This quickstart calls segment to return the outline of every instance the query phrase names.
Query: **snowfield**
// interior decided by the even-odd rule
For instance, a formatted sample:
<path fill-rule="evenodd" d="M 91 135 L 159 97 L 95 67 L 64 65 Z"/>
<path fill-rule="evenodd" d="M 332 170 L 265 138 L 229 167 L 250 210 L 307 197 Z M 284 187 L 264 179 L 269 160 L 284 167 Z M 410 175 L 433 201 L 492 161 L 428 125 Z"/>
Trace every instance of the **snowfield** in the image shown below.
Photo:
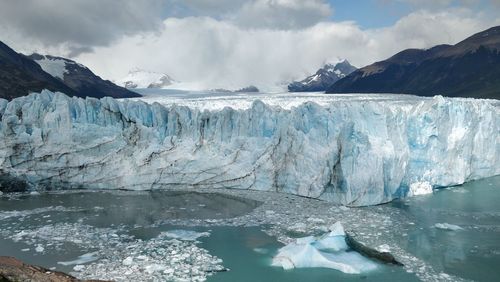
<path fill-rule="evenodd" d="M 379 204 L 407 195 L 411 187 L 421 187 L 426 182 L 425 188 L 455 185 L 471 180 L 500 174 L 500 121 L 499 108 L 493 100 L 453 99 L 440 97 L 426 98 L 398 95 L 375 95 L 274 94 L 236 95 L 215 97 L 200 95 L 149 96 L 140 101 L 127 100 L 70 98 L 62 94 L 45 91 L 10 101 L 0 100 L 0 172 L 27 181 L 35 189 L 59 187 L 67 188 L 129 189 L 142 190 L 169 187 L 202 188 L 231 188 L 275 191 L 322 199 L 346 205 L 357 206 Z"/>

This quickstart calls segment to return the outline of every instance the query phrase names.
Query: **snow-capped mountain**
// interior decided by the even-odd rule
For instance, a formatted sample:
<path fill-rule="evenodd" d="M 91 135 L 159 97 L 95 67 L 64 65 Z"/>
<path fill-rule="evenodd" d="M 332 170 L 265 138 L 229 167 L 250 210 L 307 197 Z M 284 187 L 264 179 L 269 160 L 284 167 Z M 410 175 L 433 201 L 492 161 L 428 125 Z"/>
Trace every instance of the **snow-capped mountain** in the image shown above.
<path fill-rule="evenodd" d="M 289 92 L 308 92 L 325 91 L 328 87 L 332 85 L 339 80 L 343 78 L 351 73 L 357 69 L 346 60 L 343 60 L 339 62 L 334 64 L 326 64 L 313 75 L 310 76 L 301 81 L 295 81 L 288 85 Z"/>
<path fill-rule="evenodd" d="M 29 58 L 35 61 L 44 71 L 62 82 L 70 88 L 76 91 L 77 95 L 75 96 L 86 97 L 94 97 L 99 98 L 107 96 L 117 98 L 123 98 L 140 97 L 140 95 L 118 86 L 107 80 L 102 79 L 85 66 L 72 60 L 65 58 L 47 55 L 41 55 L 36 53 L 29 56 Z"/>
<path fill-rule="evenodd" d="M 326 93 L 403 93 L 423 96 L 444 95 L 452 97 L 463 97 L 500 99 L 500 26 L 496 26 L 471 36 L 454 45 L 438 45 L 428 49 L 406 49 L 385 60 L 361 68 L 328 88 Z"/>
<path fill-rule="evenodd" d="M 38 64 L 28 57 L 20 53 L 18 53 L 2 42 L 0 40 L 0 98 L 11 99 L 28 94 L 31 92 L 38 92 L 44 89 L 63 92 L 71 96 L 79 95 L 77 93 L 66 85 L 59 79 L 57 79 L 43 70 Z"/>
<path fill-rule="evenodd" d="M 133 89 L 138 88 L 163 88 L 169 86 L 176 81 L 166 74 L 143 70 L 139 69 L 136 69 L 129 72 L 127 76 L 118 82 L 118 84 L 124 87 Z"/>

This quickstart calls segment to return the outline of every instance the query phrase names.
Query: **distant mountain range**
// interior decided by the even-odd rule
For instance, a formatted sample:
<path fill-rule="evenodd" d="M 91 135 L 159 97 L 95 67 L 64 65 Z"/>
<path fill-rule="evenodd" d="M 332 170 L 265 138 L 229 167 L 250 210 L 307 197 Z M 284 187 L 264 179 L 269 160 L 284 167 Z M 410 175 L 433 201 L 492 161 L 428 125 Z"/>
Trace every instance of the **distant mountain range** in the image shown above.
<path fill-rule="evenodd" d="M 139 88 L 164 88 L 171 85 L 176 81 L 166 74 L 149 71 L 138 69 L 130 71 L 126 77 L 119 81 L 116 82 L 121 86 L 132 89 Z"/>
<path fill-rule="evenodd" d="M 261 91 L 255 86 L 251 85 L 250 86 L 244 87 L 240 89 L 234 90 L 230 90 L 222 88 L 213 89 L 209 90 L 208 91 L 216 93 L 257 93 Z"/>
<path fill-rule="evenodd" d="M 26 95 L 32 92 L 38 92 L 44 89 L 48 89 L 52 91 L 59 91 L 71 96 L 100 98 L 106 96 L 118 98 L 139 97 L 140 95 L 118 86 L 109 81 L 101 79 L 84 66 L 71 60 L 59 57 L 47 56 L 36 54 L 29 56 L 18 53 L 2 42 L 0 42 L 0 98 L 11 99 Z"/>
<path fill-rule="evenodd" d="M 453 97 L 493 98 L 500 99 L 500 25 L 476 34 L 455 45 L 439 45 L 426 50 L 414 49 L 407 49 L 384 61 L 378 62 L 355 71 L 332 85 L 327 89 L 326 93 L 403 93 L 424 96 L 442 95 Z"/>
<path fill-rule="evenodd" d="M 338 63 L 334 64 L 326 64 L 313 75 L 310 76 L 301 81 L 292 82 L 292 83 L 288 85 L 288 92 L 309 92 L 324 91 L 330 86 L 339 80 L 345 77 L 357 69 L 357 68 L 353 66 L 346 60 L 343 60 Z"/>

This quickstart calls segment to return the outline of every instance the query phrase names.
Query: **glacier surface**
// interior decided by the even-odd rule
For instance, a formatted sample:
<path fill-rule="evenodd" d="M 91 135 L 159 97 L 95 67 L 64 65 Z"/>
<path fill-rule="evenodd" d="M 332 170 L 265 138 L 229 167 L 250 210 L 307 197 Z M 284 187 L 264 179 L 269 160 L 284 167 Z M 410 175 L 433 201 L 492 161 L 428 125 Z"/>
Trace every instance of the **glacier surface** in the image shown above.
<path fill-rule="evenodd" d="M 499 107 L 496 101 L 437 97 L 394 100 L 344 99 L 321 103 L 307 102 L 285 108 L 255 100 L 246 108 L 236 109 L 225 107 L 221 109 L 209 110 L 179 105 L 165 105 L 128 100 L 71 98 L 59 93 L 45 91 L 9 101 L 0 99 L 0 174 L 24 180 L 35 189 L 75 188 L 115 189 L 119 188 L 142 190 L 169 187 L 189 188 L 220 187 L 277 191 L 326 200 L 346 205 L 359 206 L 383 203 L 407 195 L 413 183 L 425 183 L 433 187 L 456 185 L 467 181 L 500 174 L 500 122 Z"/>

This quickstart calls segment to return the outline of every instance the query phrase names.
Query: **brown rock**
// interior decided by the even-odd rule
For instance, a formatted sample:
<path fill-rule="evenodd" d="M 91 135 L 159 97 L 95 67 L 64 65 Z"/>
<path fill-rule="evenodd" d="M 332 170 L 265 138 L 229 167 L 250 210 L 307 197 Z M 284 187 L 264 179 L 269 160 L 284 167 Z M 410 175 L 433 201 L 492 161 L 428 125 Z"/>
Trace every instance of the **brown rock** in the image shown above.
<path fill-rule="evenodd" d="M 0 256 L 0 282 L 33 282 L 37 281 L 52 282 L 79 282 L 83 281 L 90 282 L 98 282 L 98 280 L 81 280 L 77 278 L 59 271 L 54 271 L 38 266 L 30 265 L 23 262 L 15 258 L 11 257 L 4 257 Z"/>

